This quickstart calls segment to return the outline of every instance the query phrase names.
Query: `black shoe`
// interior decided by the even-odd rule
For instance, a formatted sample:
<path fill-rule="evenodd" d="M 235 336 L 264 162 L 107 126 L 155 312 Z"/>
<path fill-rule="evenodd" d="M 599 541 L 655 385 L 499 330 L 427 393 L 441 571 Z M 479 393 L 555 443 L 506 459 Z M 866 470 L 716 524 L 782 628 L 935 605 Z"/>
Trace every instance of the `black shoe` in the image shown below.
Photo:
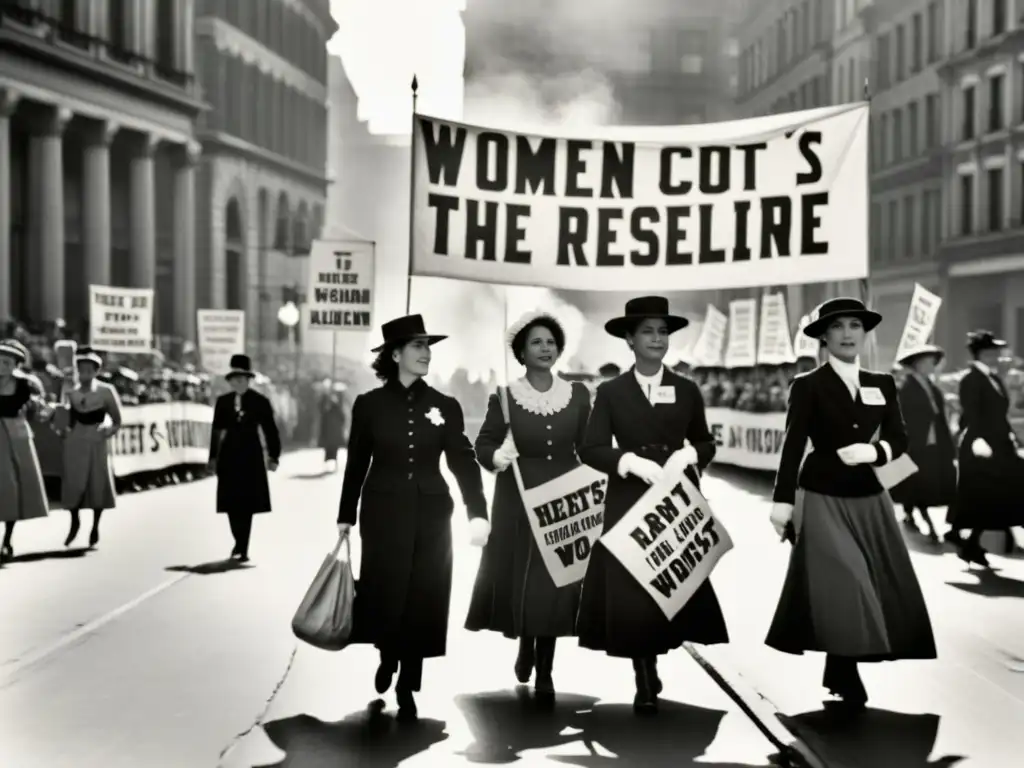
<path fill-rule="evenodd" d="M 634 712 L 639 715 L 648 715 L 656 713 L 658 708 L 657 694 L 655 688 L 656 675 L 652 669 L 652 665 L 649 660 L 637 659 L 634 663 L 636 690 L 633 705 Z"/>
<path fill-rule="evenodd" d="M 246 563 L 250 561 L 250 559 L 247 553 L 240 553 L 237 559 L 241 563 Z"/>
<path fill-rule="evenodd" d="M 0 561 L 10 560 L 14 555 L 12 547 L 10 544 L 4 544 L 0 549 Z"/>
<path fill-rule="evenodd" d="M 65 540 L 64 544 L 67 548 L 72 544 L 77 537 L 80 529 L 80 521 L 74 518 L 71 522 L 68 535 Z"/>
<path fill-rule="evenodd" d="M 534 697 L 536 702 L 545 707 L 551 707 L 555 701 L 555 690 L 553 682 L 553 666 L 555 646 L 554 640 L 546 638 L 537 642 L 536 661 L 536 675 L 534 689 Z"/>
<path fill-rule="evenodd" d="M 418 709 L 412 692 L 404 689 L 397 689 L 396 694 L 398 709 L 397 719 L 401 722 L 415 722 L 418 718 Z"/>
<path fill-rule="evenodd" d="M 989 566 L 985 550 L 978 545 L 972 545 L 965 542 L 958 547 L 957 556 L 967 565 L 975 564 L 984 568 L 988 568 Z"/>
<path fill-rule="evenodd" d="M 532 638 L 524 638 L 520 640 L 519 651 L 514 666 L 515 676 L 519 683 L 526 685 L 530 682 L 533 672 L 535 664 L 535 655 L 534 642 Z"/>
<path fill-rule="evenodd" d="M 398 666 L 397 662 L 382 659 L 377 669 L 375 676 L 375 689 L 377 693 L 382 695 L 388 691 L 391 687 L 394 676 L 396 674 Z"/>
<path fill-rule="evenodd" d="M 99 530 L 94 528 L 90 531 L 89 540 L 89 547 L 95 547 L 99 543 L 100 539 Z"/>

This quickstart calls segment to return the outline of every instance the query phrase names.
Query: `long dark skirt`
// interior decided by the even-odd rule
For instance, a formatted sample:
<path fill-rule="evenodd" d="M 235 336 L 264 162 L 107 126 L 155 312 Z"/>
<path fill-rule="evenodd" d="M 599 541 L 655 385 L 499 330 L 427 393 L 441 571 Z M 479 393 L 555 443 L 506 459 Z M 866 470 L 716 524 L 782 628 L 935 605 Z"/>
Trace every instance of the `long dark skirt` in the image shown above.
<path fill-rule="evenodd" d="M 774 649 L 795 655 L 811 650 L 868 661 L 936 658 L 936 647 L 927 608 L 887 492 L 860 498 L 838 498 L 800 490 L 794 516 L 797 537 L 774 618 L 765 643 Z"/>
<path fill-rule="evenodd" d="M 918 466 L 918 470 L 891 491 L 893 501 L 901 504 L 906 508 L 948 507 L 954 504 L 956 494 L 957 476 L 954 453 L 952 447 L 937 444 L 917 449 L 911 453 L 911 457 Z"/>
<path fill-rule="evenodd" d="M 1012 448 L 999 450 L 990 458 L 975 457 L 969 448 L 973 441 L 968 433 L 960 447 L 960 470 L 955 503 L 953 507 L 950 522 L 954 529 L 1001 530 L 1024 525 L 1024 462 Z"/>

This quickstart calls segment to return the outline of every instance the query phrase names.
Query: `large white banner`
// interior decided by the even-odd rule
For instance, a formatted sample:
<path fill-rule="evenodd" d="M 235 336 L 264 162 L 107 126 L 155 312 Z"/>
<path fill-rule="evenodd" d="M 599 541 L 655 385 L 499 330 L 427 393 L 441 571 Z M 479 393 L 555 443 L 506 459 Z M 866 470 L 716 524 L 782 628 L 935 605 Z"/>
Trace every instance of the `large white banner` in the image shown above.
<path fill-rule="evenodd" d="M 906 322 L 899 343 L 895 358 L 896 362 L 905 354 L 927 343 L 934 329 L 938 313 L 942 303 L 942 299 L 929 291 L 919 284 L 915 284 L 914 291 Z"/>
<path fill-rule="evenodd" d="M 762 365 L 781 365 L 795 362 L 796 358 L 793 349 L 785 298 L 782 293 L 766 294 L 762 299 L 758 331 L 757 364 Z"/>
<path fill-rule="evenodd" d="M 726 529 L 715 519 L 707 502 L 695 485 L 683 474 L 684 466 L 671 460 L 666 464 L 663 479 L 651 486 L 618 523 L 601 538 L 601 542 L 624 566 L 670 620 L 680 611 L 696 590 L 709 576 L 720 558 L 734 546 Z"/>
<path fill-rule="evenodd" d="M 199 309 L 197 313 L 197 335 L 201 361 L 204 369 L 214 375 L 224 375 L 230 370 L 230 359 L 233 355 L 245 353 L 245 310 L 229 310 Z"/>
<path fill-rule="evenodd" d="M 867 276 L 867 166 L 868 106 L 861 104 L 732 122 L 661 129 L 641 127 L 589 136 L 559 137 L 480 127 L 416 115 L 413 138 L 412 274 L 492 283 L 590 291 L 700 290 L 860 279 Z"/>
<path fill-rule="evenodd" d="M 717 446 L 714 462 L 760 470 L 777 470 L 785 431 L 785 413 L 748 413 L 725 408 L 707 408 L 707 420 Z"/>
<path fill-rule="evenodd" d="M 206 464 L 209 457 L 210 439 L 214 409 L 209 405 L 187 402 L 149 404 L 122 408 L 122 428 L 110 441 L 114 475 L 120 477 L 142 472 L 156 471 L 183 464 Z"/>
<path fill-rule="evenodd" d="M 367 332 L 373 327 L 373 305 L 375 289 L 374 245 L 368 242 L 352 240 L 317 240 L 312 243 L 309 262 L 307 325 L 310 330 L 343 331 L 358 331 Z"/>
<path fill-rule="evenodd" d="M 752 367 L 757 363 L 756 356 L 757 341 L 756 332 L 757 324 L 756 319 L 757 303 L 756 299 L 740 299 L 729 302 L 728 341 L 725 353 L 725 368 L 739 368 Z"/>
<path fill-rule="evenodd" d="M 142 289 L 89 285 L 90 346 L 99 351 L 133 354 L 150 352 L 153 348 L 153 311 L 154 289 Z"/>

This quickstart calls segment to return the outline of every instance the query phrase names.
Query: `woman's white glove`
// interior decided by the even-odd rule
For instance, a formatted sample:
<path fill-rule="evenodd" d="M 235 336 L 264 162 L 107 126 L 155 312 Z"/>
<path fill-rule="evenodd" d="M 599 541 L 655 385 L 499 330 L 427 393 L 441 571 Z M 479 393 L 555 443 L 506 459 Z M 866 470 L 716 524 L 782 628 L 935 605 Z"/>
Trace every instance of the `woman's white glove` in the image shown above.
<path fill-rule="evenodd" d="M 671 456 L 668 462 L 675 462 L 680 461 L 687 467 L 698 464 L 699 458 L 696 450 L 692 445 L 686 444 L 683 448 L 676 451 Z"/>
<path fill-rule="evenodd" d="M 837 450 L 838 457 L 848 466 L 853 466 L 863 464 L 872 464 L 878 459 L 878 452 L 873 445 L 865 443 L 859 443 L 846 446 Z"/>
<path fill-rule="evenodd" d="M 648 459 L 643 458 L 631 453 L 626 453 L 620 461 L 626 473 L 631 474 L 651 485 L 655 484 L 662 478 L 663 472 L 663 468 L 655 462 Z"/>
<path fill-rule="evenodd" d="M 488 540 L 490 531 L 490 525 L 487 519 L 481 518 L 474 518 L 469 521 L 470 543 L 472 546 L 479 547 L 485 546 Z"/>
<path fill-rule="evenodd" d="M 972 443 L 971 448 L 973 455 L 980 458 L 992 458 L 993 452 L 988 443 L 982 438 L 976 438 Z"/>
<path fill-rule="evenodd" d="M 773 504 L 770 516 L 770 521 L 780 539 L 784 539 L 787 527 L 792 521 L 794 505 L 786 503 L 780 503 L 778 502 Z"/>
<path fill-rule="evenodd" d="M 511 436 L 510 432 L 498 449 L 496 449 L 492 457 L 492 463 L 496 471 L 501 472 L 508 468 L 511 464 L 519 455 Z"/>

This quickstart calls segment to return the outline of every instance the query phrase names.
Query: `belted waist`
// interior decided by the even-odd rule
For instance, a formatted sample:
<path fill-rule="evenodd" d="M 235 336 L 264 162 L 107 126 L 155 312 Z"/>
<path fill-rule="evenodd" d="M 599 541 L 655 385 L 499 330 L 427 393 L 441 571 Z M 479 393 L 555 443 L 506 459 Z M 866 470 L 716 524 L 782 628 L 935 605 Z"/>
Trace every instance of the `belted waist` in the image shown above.
<path fill-rule="evenodd" d="M 646 444 L 637 449 L 632 452 L 641 457 L 655 462 L 660 465 L 664 465 L 675 451 L 672 447 L 666 444 Z"/>

